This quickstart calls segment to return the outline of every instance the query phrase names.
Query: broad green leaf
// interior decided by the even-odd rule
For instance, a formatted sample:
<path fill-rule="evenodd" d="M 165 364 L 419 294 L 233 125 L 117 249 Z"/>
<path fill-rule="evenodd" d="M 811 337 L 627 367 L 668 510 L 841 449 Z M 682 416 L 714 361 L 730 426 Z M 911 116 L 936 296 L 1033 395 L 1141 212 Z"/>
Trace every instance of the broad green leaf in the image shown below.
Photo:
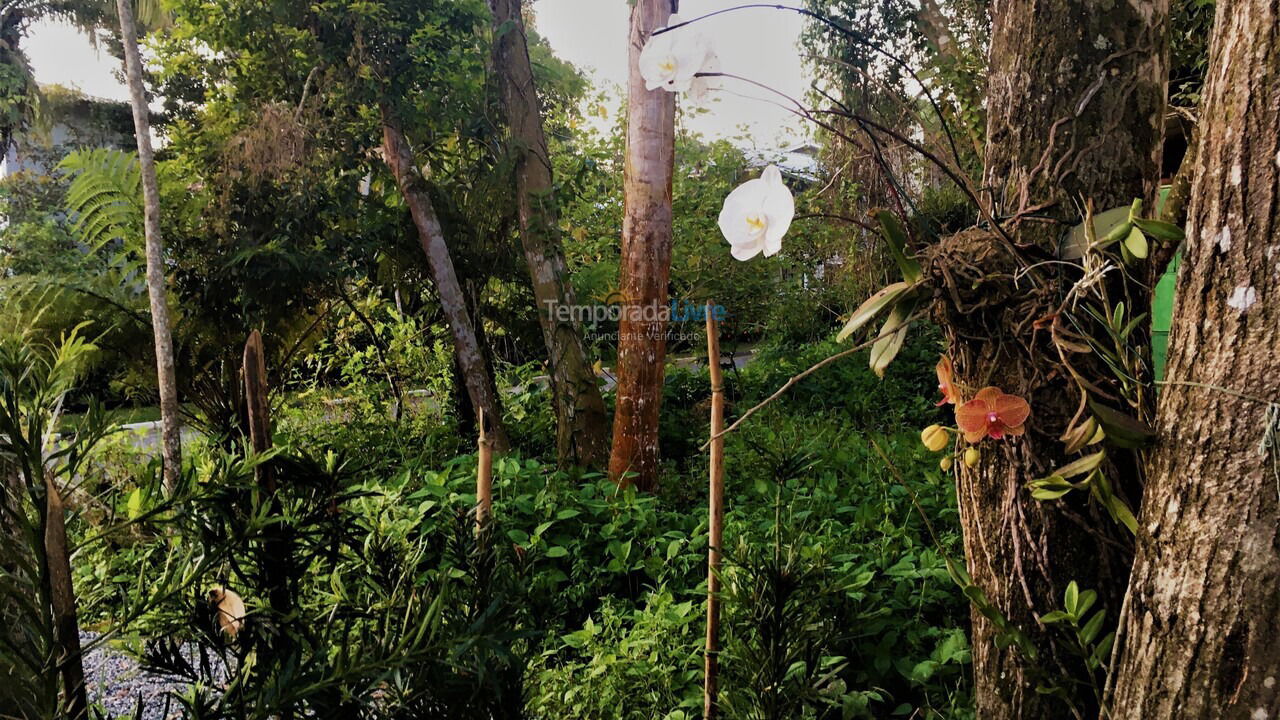
<path fill-rule="evenodd" d="M 1144 233 L 1136 227 L 1134 227 L 1125 241 L 1125 246 L 1131 255 L 1139 259 L 1145 259 L 1148 257 L 1149 247 Z"/>
<path fill-rule="evenodd" d="M 143 514 L 143 498 L 141 488 L 135 488 L 130 494 L 127 501 L 127 515 L 129 520 L 135 520 Z"/>
<path fill-rule="evenodd" d="M 878 291 L 869 298 L 855 311 L 837 337 L 837 342 L 842 342 L 872 319 L 894 303 L 911 287 L 907 282 L 898 282 L 885 287 Z"/>
<path fill-rule="evenodd" d="M 1105 610 L 1101 610 L 1094 614 L 1080 631 L 1081 640 L 1083 644 L 1087 645 L 1091 643 L 1097 635 L 1100 630 L 1105 619 Z M 1079 614 L 1084 615 L 1083 609 Z"/>
<path fill-rule="evenodd" d="M 887 242 L 890 252 L 901 271 L 904 281 L 910 284 L 918 282 L 922 277 L 922 271 L 918 262 L 906 254 L 906 245 L 907 237 L 905 229 L 896 217 L 886 210 L 879 210 L 876 215 L 881 227 L 881 232 Z"/>
<path fill-rule="evenodd" d="M 1136 219 L 1132 222 L 1145 233 L 1160 240 L 1168 242 L 1181 242 L 1184 238 L 1184 231 L 1176 225 L 1156 219 Z"/>
<path fill-rule="evenodd" d="M 1090 408 L 1109 440 L 1116 446 L 1128 448 L 1137 448 L 1143 446 L 1154 436 L 1154 432 L 1148 425 L 1134 418 L 1090 398 L 1088 402 Z"/>
<path fill-rule="evenodd" d="M 1058 499 L 1070 492 L 1072 488 L 1069 487 L 1062 489 L 1036 488 L 1032 490 L 1031 495 L 1034 499 L 1041 500 L 1053 500 Z"/>
<path fill-rule="evenodd" d="M 1064 606 L 1068 613 L 1074 616 L 1076 613 L 1079 594 L 1078 584 L 1073 579 L 1068 585 L 1064 594 Z"/>
<path fill-rule="evenodd" d="M 1098 467 L 1106 459 L 1106 451 L 1102 450 L 1074 461 L 1056 471 L 1055 475 L 1065 478 L 1070 478 L 1090 472 Z"/>

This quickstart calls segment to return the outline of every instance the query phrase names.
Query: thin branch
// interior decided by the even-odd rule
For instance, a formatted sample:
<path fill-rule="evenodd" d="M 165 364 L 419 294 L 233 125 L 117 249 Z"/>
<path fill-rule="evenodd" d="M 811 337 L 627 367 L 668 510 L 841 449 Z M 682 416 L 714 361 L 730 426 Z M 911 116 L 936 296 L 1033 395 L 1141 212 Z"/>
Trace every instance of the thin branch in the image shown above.
<path fill-rule="evenodd" d="M 868 231 L 878 233 L 879 229 L 867 222 L 859 220 L 855 218 L 829 213 L 808 213 L 797 215 L 792 219 L 795 221 L 820 218 L 823 219 L 833 219 L 853 224 Z"/>
<path fill-rule="evenodd" d="M 732 432 L 753 415 L 780 397 L 801 381 L 826 366 L 838 360 L 845 358 L 869 347 L 882 339 L 902 330 L 924 314 L 921 310 L 896 325 L 888 332 L 882 332 L 878 335 L 858 345 L 830 356 L 791 378 L 767 398 L 748 410 L 732 424 L 721 432 L 714 435 L 700 447 L 700 451 L 705 451 L 710 445 L 711 441 L 719 438 Z"/>
<path fill-rule="evenodd" d="M 719 10 L 654 31 L 654 36 L 668 32 L 719 15 L 745 9 L 772 9 L 795 12 L 815 20 L 843 35 L 854 42 L 875 52 L 890 60 L 901 68 L 919 85 L 938 118 L 941 126 L 948 139 L 953 155 L 959 160 L 960 156 L 949 125 L 939 105 L 924 82 L 910 65 L 900 57 L 884 49 L 855 30 L 849 28 L 822 14 L 803 8 L 771 3 L 753 3 Z"/>

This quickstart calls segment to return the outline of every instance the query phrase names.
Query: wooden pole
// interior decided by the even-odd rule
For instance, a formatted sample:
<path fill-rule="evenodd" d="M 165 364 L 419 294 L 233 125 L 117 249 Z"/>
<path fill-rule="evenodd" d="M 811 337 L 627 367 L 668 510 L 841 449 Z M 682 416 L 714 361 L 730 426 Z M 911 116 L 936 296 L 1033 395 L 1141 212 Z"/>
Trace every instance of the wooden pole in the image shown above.
<path fill-rule="evenodd" d="M 717 716 L 719 631 L 720 604 L 719 600 L 724 488 L 723 483 L 724 455 L 724 439 L 721 435 L 724 428 L 724 398 L 717 323 L 712 304 L 708 301 L 706 310 L 707 345 L 712 394 L 710 432 L 709 503 L 708 593 L 705 661 L 704 718 L 711 720 Z"/>
<path fill-rule="evenodd" d="M 253 330 L 246 341 L 243 358 L 243 365 L 245 396 L 247 408 L 250 441 L 254 452 L 260 454 L 270 451 L 272 444 L 270 418 L 269 389 L 267 385 L 264 348 L 261 335 L 258 330 Z M 264 465 L 260 465 L 256 471 L 259 482 L 266 488 L 268 494 L 273 495 L 276 489 L 274 474 Z"/>
<path fill-rule="evenodd" d="M 477 481 L 477 506 L 476 515 L 477 533 L 482 533 L 491 513 L 492 497 L 491 473 L 492 467 L 492 443 L 487 436 L 485 428 L 485 418 L 483 409 L 478 409 L 479 429 Z"/>
<path fill-rule="evenodd" d="M 255 454 L 264 454 L 272 449 L 272 438 L 269 397 L 263 341 L 259 330 L 253 330 L 246 341 L 243 358 L 244 387 L 248 418 L 250 443 Z M 264 581 L 268 589 L 271 606 L 283 616 L 292 610 L 292 599 L 287 579 L 288 546 L 279 535 L 280 528 L 271 529 L 264 541 L 266 550 L 263 571 Z M 256 479 L 275 513 L 280 509 L 276 495 L 277 487 L 275 470 L 270 463 L 260 463 L 255 470 Z"/>

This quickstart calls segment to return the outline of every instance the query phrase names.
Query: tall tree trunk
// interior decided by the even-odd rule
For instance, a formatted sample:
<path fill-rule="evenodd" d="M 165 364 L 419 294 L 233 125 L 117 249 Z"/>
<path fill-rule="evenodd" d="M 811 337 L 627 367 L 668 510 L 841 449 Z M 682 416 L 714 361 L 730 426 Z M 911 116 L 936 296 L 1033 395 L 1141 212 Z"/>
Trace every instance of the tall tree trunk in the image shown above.
<path fill-rule="evenodd" d="M 476 331 L 437 216 L 400 123 L 388 107 L 381 108 L 384 137 L 383 142 L 384 159 L 396 180 L 414 221 L 443 310 L 453 337 L 455 353 L 472 407 L 484 415 L 494 448 L 497 452 L 505 452 L 509 447 L 497 393 L 487 358 L 477 338 Z"/>
<path fill-rule="evenodd" d="M 164 246 L 160 228 L 160 212 L 158 182 L 150 133 L 150 118 L 142 77 L 141 59 L 137 42 L 137 31 L 131 0 L 116 0 L 124 52 L 127 84 L 129 88 L 144 195 L 146 277 L 152 319 L 162 426 L 162 453 L 166 488 L 172 490 L 181 472 L 181 423 L 170 318 L 167 302 L 164 263 Z"/>
<path fill-rule="evenodd" d="M 1280 381 L 1275 354 L 1280 347 L 1280 47 L 1280 5 L 1274 0 L 1224 0 L 1218 4 L 1199 128 L 1200 134 L 1184 256 L 1178 279 L 1167 376 L 1158 407 L 1159 444 L 1149 460 L 1149 481 L 1140 517 L 1141 539 L 1132 575 L 1125 625 L 1119 641 L 1114 718 L 1275 718 L 1280 716 L 1280 508 Z"/>
<path fill-rule="evenodd" d="M 629 45 L 628 115 L 624 185 L 624 212 L 621 253 L 620 288 L 624 303 L 619 327 L 617 373 L 618 379 L 609 476 L 621 482 L 634 482 L 639 489 L 652 490 L 657 484 L 659 466 L 658 427 L 664 379 L 670 266 L 672 249 L 672 181 L 674 157 L 674 94 L 661 89 L 647 90 L 639 68 L 639 54 L 653 30 L 665 26 L 675 7 L 674 0 L 635 0 L 631 11 Z"/>
<path fill-rule="evenodd" d="M 494 54 L 513 150 L 517 154 L 516 177 L 520 235 L 538 309 L 538 315 L 549 357 L 551 383 L 557 420 L 557 454 L 562 465 L 602 466 L 608 451 L 608 429 L 604 403 L 576 321 L 570 315 L 557 316 L 557 308 L 569 308 L 574 302 L 558 232 L 558 209 L 553 186 L 552 168 L 543 127 L 519 0 L 489 0 L 496 34 Z"/>
<path fill-rule="evenodd" d="M 958 463 L 957 491 L 969 572 L 992 604 L 1036 646 L 1037 658 L 1029 658 L 1014 645 L 998 647 L 996 626 L 976 609 L 972 614 L 977 714 L 985 720 L 1072 717 L 1072 710 L 1059 698 L 1037 692 L 1037 685 L 1058 683 L 1073 689 L 1098 683 L 1038 620 L 1040 614 L 1062 607 L 1063 591 L 1071 580 L 1097 591 L 1114 622 L 1132 555 L 1123 531 L 1080 492 L 1049 504 L 1032 499 L 1023 484 L 1069 462 L 1059 437 L 1077 409 L 1081 394 L 1059 362 L 1048 328 L 1068 287 L 1081 275 L 1055 264 L 1062 233 L 1081 220 L 1080 201 L 1089 200 L 1100 210 L 1129 205 L 1134 198 L 1152 198 L 1158 181 L 1167 70 L 1167 0 L 1140 0 L 1103 7 L 1088 0 L 997 1 L 992 7 L 993 25 L 987 98 L 988 120 L 984 181 L 1011 238 L 981 227 L 947 239 L 930 250 L 928 273 L 940 288 L 934 312 L 946 335 L 958 378 L 969 400 L 977 388 L 993 385 L 1029 400 L 1032 410 L 1025 437 L 983 442 L 981 460 L 973 469 Z M 1130 456 L 1112 471 L 1113 482 L 1136 494 L 1135 460 Z M 1097 701 L 1087 689 L 1074 702 L 1086 716 Z M 1121 282 L 1110 289 L 1144 299 L 1147 294 Z M 1116 390 L 1105 371 L 1087 379 Z M 1130 305 L 1131 317 L 1144 309 Z"/>

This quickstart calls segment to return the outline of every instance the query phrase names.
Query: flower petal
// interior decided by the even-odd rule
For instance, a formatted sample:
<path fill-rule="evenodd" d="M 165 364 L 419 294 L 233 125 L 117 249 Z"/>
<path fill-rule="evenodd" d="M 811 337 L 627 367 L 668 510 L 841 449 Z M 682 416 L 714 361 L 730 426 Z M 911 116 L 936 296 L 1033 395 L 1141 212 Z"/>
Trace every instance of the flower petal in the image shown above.
<path fill-rule="evenodd" d="M 731 244 L 731 255 L 736 259 L 740 261 L 745 261 L 754 257 L 760 253 L 763 248 L 763 242 L 757 241 L 753 243 Z"/>
<path fill-rule="evenodd" d="M 989 408 L 985 402 L 977 398 L 958 406 L 955 411 L 955 416 L 958 427 L 966 434 L 966 438 L 970 443 L 975 441 L 969 437 L 975 432 L 980 439 L 986 433 Z"/>
<path fill-rule="evenodd" d="M 1016 395 L 1002 393 L 993 403 L 993 408 L 1002 423 L 1007 426 L 1021 426 L 1030 415 L 1030 407 L 1026 400 Z"/>
<path fill-rule="evenodd" d="M 975 401 L 980 400 L 987 406 L 987 412 L 995 411 L 995 404 L 999 397 L 1004 394 L 999 388 L 992 386 L 987 386 L 978 391 L 975 397 Z"/>

